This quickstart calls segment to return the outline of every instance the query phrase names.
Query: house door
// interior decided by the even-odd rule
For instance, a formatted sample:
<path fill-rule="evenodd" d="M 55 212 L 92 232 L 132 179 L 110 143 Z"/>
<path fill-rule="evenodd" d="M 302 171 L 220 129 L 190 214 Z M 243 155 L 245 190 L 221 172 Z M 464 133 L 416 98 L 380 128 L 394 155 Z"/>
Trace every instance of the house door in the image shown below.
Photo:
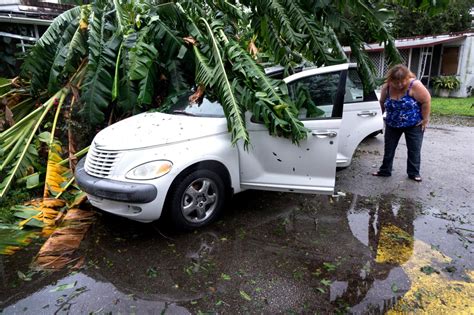
<path fill-rule="evenodd" d="M 457 75 L 458 70 L 459 52 L 459 47 L 444 47 L 443 50 L 442 60 L 441 67 L 441 75 Z"/>

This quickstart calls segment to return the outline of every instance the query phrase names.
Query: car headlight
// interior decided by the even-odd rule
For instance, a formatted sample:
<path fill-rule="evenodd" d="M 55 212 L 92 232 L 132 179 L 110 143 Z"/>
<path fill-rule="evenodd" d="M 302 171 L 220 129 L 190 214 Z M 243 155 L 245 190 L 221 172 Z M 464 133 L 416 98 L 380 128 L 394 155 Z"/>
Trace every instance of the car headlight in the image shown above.
<path fill-rule="evenodd" d="M 162 176 L 168 173 L 171 169 L 173 164 L 169 161 L 165 160 L 156 160 L 158 161 L 153 161 L 145 163 L 136 167 L 132 169 L 126 174 L 126 178 L 130 179 L 139 180 L 145 180 L 154 179 Z"/>

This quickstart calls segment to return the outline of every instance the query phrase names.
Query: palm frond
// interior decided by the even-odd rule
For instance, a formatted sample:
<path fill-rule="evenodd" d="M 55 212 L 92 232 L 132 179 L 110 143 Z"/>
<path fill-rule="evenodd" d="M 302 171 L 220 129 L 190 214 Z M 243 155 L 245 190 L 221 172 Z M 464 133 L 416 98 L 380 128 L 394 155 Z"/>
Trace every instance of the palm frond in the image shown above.
<path fill-rule="evenodd" d="M 277 25 L 269 18 L 267 16 L 263 16 L 258 22 L 256 26 L 257 28 L 259 41 L 265 49 L 269 51 L 272 59 L 271 61 L 278 64 L 278 63 L 287 65 L 292 63 L 291 55 L 291 49 L 286 42 L 285 43 L 279 33 Z"/>
<path fill-rule="evenodd" d="M 232 137 L 232 143 L 242 140 L 247 145 L 249 142 L 249 137 L 245 125 L 245 121 L 243 115 L 243 111 L 237 100 L 235 92 L 235 87 L 238 81 L 230 79 L 226 70 L 221 52 L 223 50 L 213 32 L 213 30 L 205 19 L 201 17 L 201 21 L 207 30 L 211 47 L 212 47 L 212 62 L 215 64 L 214 69 L 214 78 L 210 78 L 207 74 L 206 81 L 212 82 L 211 87 L 215 87 L 218 92 L 228 121 L 228 127 Z M 197 56 L 198 48 L 195 45 L 194 49 Z M 202 67 L 199 66 L 198 69 L 207 68 L 211 68 L 210 66 Z"/>
<path fill-rule="evenodd" d="M 25 125 L 29 124 L 35 119 L 38 114 L 44 110 L 44 105 L 40 106 L 33 111 L 32 111 L 25 116 L 8 129 L 0 133 L 0 142 L 4 142 L 10 137 L 23 129 L 24 129 Z"/>
<path fill-rule="evenodd" d="M 307 35 L 299 32 L 298 29 L 293 26 L 293 21 L 289 15 L 288 17 L 288 8 L 286 7 L 287 3 L 291 3 L 291 1 L 279 0 L 268 0 L 268 6 L 264 9 L 267 9 L 266 14 L 273 18 L 273 19 L 277 21 L 280 27 L 279 31 L 284 40 L 289 44 L 292 49 L 301 47 L 302 43 L 307 37 Z"/>
<path fill-rule="evenodd" d="M 34 133 L 30 134 L 25 130 L 19 138 L 15 139 L 16 143 L 10 153 L 6 158 L 2 166 L 3 167 L 7 165 L 10 166 L 8 163 L 14 158 L 16 158 L 11 168 L 8 170 L 6 175 L 3 180 L 0 184 L 0 199 L 6 194 L 12 183 L 15 177 L 20 176 L 24 176 L 32 169 L 31 164 L 35 158 L 30 157 L 33 155 L 37 157 L 36 149 L 31 145 L 31 141 L 33 137 Z M 31 128 L 34 126 L 34 122 L 27 126 Z"/>
<path fill-rule="evenodd" d="M 331 54 L 329 58 L 333 55 L 336 61 L 335 63 L 346 62 L 348 58 L 347 57 L 343 48 L 334 30 L 330 27 L 325 27 L 325 32 L 327 35 L 330 45 L 331 49 L 332 47 Z"/>
<path fill-rule="evenodd" d="M 4 79 L 5 78 L 0 78 L 0 98 L 1 98 L 5 97 L 3 95 L 8 92 L 12 89 L 12 80 Z"/>
<path fill-rule="evenodd" d="M 28 226 L 37 227 L 50 227 L 55 225 L 57 216 L 58 216 L 60 208 L 64 207 L 66 205 L 65 201 L 57 199 L 51 198 L 42 198 L 40 199 L 36 199 L 28 202 L 23 205 L 18 205 L 13 207 L 14 215 L 19 218 L 23 219 L 19 224 L 20 227 Z"/>
<path fill-rule="evenodd" d="M 131 24 L 129 20 L 131 16 L 127 14 L 126 9 L 125 11 L 121 4 L 119 0 L 112 0 L 114 5 L 115 10 L 115 14 L 117 22 L 117 31 L 118 33 L 122 33 L 124 29 L 125 28 L 130 24 Z"/>
<path fill-rule="evenodd" d="M 38 236 L 38 232 L 34 231 L 26 231 L 22 229 L 15 225 L 5 224 L 0 224 L 0 255 L 11 255 L 23 247 L 31 243 L 32 240 Z"/>
<path fill-rule="evenodd" d="M 76 23 L 81 13 L 81 7 L 75 7 L 59 15 L 48 28 L 29 53 L 22 66 L 22 71 L 21 76 L 25 78 L 31 78 L 31 89 L 33 94 L 36 95 L 47 86 L 51 67 L 52 67 L 58 46 L 60 45 L 64 30 L 72 23 Z"/>
<path fill-rule="evenodd" d="M 128 51 L 129 65 L 128 74 L 130 81 L 139 81 L 138 88 L 139 93 L 137 99 L 138 106 L 139 105 L 152 103 L 152 98 L 154 91 L 154 87 L 156 79 L 156 71 L 157 73 L 156 61 L 158 57 L 158 51 L 152 43 L 149 43 L 148 37 L 149 27 L 144 27 L 140 33 L 134 47 Z"/>
<path fill-rule="evenodd" d="M 215 6 L 222 12 L 223 12 L 231 18 L 231 20 L 235 21 L 239 21 L 246 20 L 246 14 L 245 16 L 242 6 L 237 3 L 233 4 L 226 0 L 216 0 L 218 1 L 214 1 Z M 246 21 L 243 22 L 246 23 Z"/>
<path fill-rule="evenodd" d="M 43 198 L 47 198 L 51 196 L 51 195 L 55 196 L 63 192 L 63 188 L 60 186 L 69 179 L 62 175 L 68 170 L 68 169 L 60 165 L 59 163 L 62 159 L 60 155 L 62 151 L 61 143 L 55 139 L 55 133 L 57 125 L 59 115 L 66 96 L 66 94 L 62 94 L 60 99 L 57 105 L 55 116 L 51 127 L 51 131 L 49 135 L 48 148 L 48 156 L 45 183 Z"/>
<path fill-rule="evenodd" d="M 137 99 L 138 105 L 151 104 L 154 93 L 154 89 L 155 83 L 157 79 L 157 66 L 156 62 L 152 62 L 148 68 L 146 73 L 144 77 L 140 80 L 139 85 L 139 93 Z"/>
<path fill-rule="evenodd" d="M 307 35 L 306 42 L 300 50 L 308 61 L 309 60 L 319 65 L 329 65 L 343 62 L 345 55 L 343 51 L 341 56 L 341 50 L 333 48 L 341 48 L 337 46 L 338 43 L 337 38 L 331 37 L 331 33 L 328 33 L 323 23 L 317 23 L 317 17 L 302 9 L 302 7 L 296 2 L 292 1 L 288 1 L 289 15 L 296 25 L 297 28 Z M 332 55 L 336 55 L 340 58 L 335 59 Z"/>
<path fill-rule="evenodd" d="M 205 16 L 209 16 L 207 11 L 205 10 L 209 8 L 210 7 L 206 4 L 200 3 L 196 1 L 190 0 L 184 0 L 186 1 L 181 1 L 178 3 L 176 3 L 177 7 L 182 9 L 181 11 L 186 14 L 189 18 L 199 19 L 201 17 Z"/>
<path fill-rule="evenodd" d="M 39 185 L 44 185 L 44 182 L 40 182 L 39 180 L 42 175 L 46 173 L 46 170 L 42 170 L 17 179 L 16 183 L 17 185 L 24 184 L 26 183 L 26 187 L 29 188 L 33 188 L 41 186 Z M 67 159 L 63 159 L 56 164 L 60 166 L 64 167 L 63 170 L 68 170 L 59 174 L 65 178 L 67 178 L 66 174 L 70 170 L 64 166 L 69 164 L 70 160 L 69 158 L 65 158 Z M 87 147 L 75 153 L 75 157 L 80 158 L 85 155 L 88 151 L 89 147 Z M 46 137 L 49 138 L 49 136 Z"/>
<path fill-rule="evenodd" d="M 60 194 L 64 191 L 64 187 L 70 179 L 64 175 L 69 169 L 59 164 L 62 159 L 60 155 L 61 149 L 60 144 L 55 144 L 50 147 L 50 150 L 48 155 L 47 170 L 45 179 L 44 194 L 44 198 L 52 196 L 55 197 Z"/>
<path fill-rule="evenodd" d="M 16 132 L 26 133 L 17 140 L 15 147 L 18 153 L 15 162 L 0 185 L 0 198 L 2 198 L 7 192 L 13 181 L 16 176 L 25 176 L 25 168 L 29 167 L 30 163 L 26 163 L 31 155 L 32 154 L 37 154 L 35 149 L 30 145 L 39 127 L 43 122 L 46 115 L 55 103 L 56 98 L 65 92 L 61 90 L 51 98 L 35 113 L 38 116 L 30 116 L 29 120 L 23 119 L 27 123 L 21 124 L 22 129 L 16 129 Z M 9 130 L 1 134 L 7 133 Z"/>
<path fill-rule="evenodd" d="M 39 102 L 35 99 L 31 98 L 27 98 L 19 102 L 10 108 L 12 112 L 14 120 L 20 120 L 24 117 L 28 115 L 30 113 L 34 111 L 34 107 L 37 102 Z"/>
<path fill-rule="evenodd" d="M 107 16 L 96 8 L 91 15 L 91 19 L 89 31 L 89 56 L 85 81 L 82 87 L 83 92 L 81 96 L 81 100 L 84 104 L 80 112 L 93 126 L 103 122 L 105 117 L 104 111 L 106 110 L 112 98 L 113 76 L 115 68 L 117 54 L 121 43 L 121 38 L 115 34 L 108 37 L 108 33 L 113 26 L 107 19 Z"/>
<path fill-rule="evenodd" d="M 150 68 L 152 64 L 158 56 L 158 50 L 151 44 L 146 43 L 145 39 L 142 38 L 137 41 L 135 48 L 129 52 L 130 63 L 129 74 L 131 80 L 141 80 L 147 76 Z"/>
<path fill-rule="evenodd" d="M 30 122 L 25 128 L 7 138 L 5 142 L 1 144 L 0 161 L 2 162 L 0 165 L 0 171 L 3 171 L 12 159 L 16 157 L 18 153 L 22 148 L 25 138 L 27 137 L 28 131 L 33 125 L 33 122 Z M 4 158 L 3 156 L 8 152 L 8 153 Z"/>
<path fill-rule="evenodd" d="M 135 47 L 138 37 L 138 33 L 134 32 L 126 36 L 121 45 L 116 63 L 116 69 L 114 81 L 114 88 L 116 85 L 117 91 L 117 109 L 123 113 L 129 113 L 134 112 L 137 107 L 137 101 L 138 93 L 136 84 L 130 78 L 130 50 Z"/>
<path fill-rule="evenodd" d="M 368 91 L 374 89 L 378 85 L 376 79 L 375 81 L 374 73 L 376 73 L 375 68 L 368 55 L 363 51 L 362 47 L 363 43 L 358 44 L 357 46 L 358 40 L 352 40 L 351 43 L 351 51 L 354 57 L 357 61 L 360 72 L 363 79 L 364 90 Z"/>
<path fill-rule="evenodd" d="M 173 60 L 166 62 L 164 68 L 162 69 L 167 75 L 170 82 L 169 87 L 170 85 L 170 93 L 179 93 L 180 91 L 189 90 L 189 73 L 186 73 L 187 68 L 186 70 L 185 65 L 190 69 L 189 64 L 185 64 L 185 61 L 177 60 Z"/>
<path fill-rule="evenodd" d="M 251 101 L 256 104 L 250 107 L 257 119 L 264 121 L 272 135 L 280 135 L 291 138 L 296 143 L 305 138 L 307 134 L 307 130 L 297 117 L 298 110 L 289 98 L 284 82 L 270 78 L 264 73 L 263 68 L 254 61 L 251 55 L 232 40 L 228 40 L 226 46 L 227 58 L 231 60 L 233 64 L 233 71 L 244 77 L 248 87 L 252 87 L 256 99 Z M 266 110 L 262 110 L 256 106 L 264 106 Z"/>
<path fill-rule="evenodd" d="M 215 79 L 215 68 L 211 67 L 209 59 L 203 54 L 202 54 L 198 48 L 194 47 L 194 51 L 196 59 L 196 81 L 206 86 L 211 86 L 213 83 Z"/>
<path fill-rule="evenodd" d="M 385 9 L 378 9 L 369 7 L 364 1 L 358 0 L 354 1 L 346 1 L 346 5 L 351 7 L 352 12 L 357 12 L 358 19 L 364 19 L 364 25 L 366 25 L 370 31 L 371 35 L 379 42 L 385 44 L 385 52 L 387 53 L 389 64 L 396 64 L 401 62 L 401 57 L 394 44 L 394 39 L 385 21 L 388 16 Z"/>
<path fill-rule="evenodd" d="M 61 82 L 65 78 L 61 75 L 66 64 L 66 60 L 69 54 L 70 50 L 70 45 L 74 36 L 79 29 L 79 19 L 75 19 L 65 28 L 57 46 L 55 54 L 53 59 L 49 76 L 48 85 L 48 89 L 49 93 L 53 93 L 57 91 L 62 86 Z"/>
<path fill-rule="evenodd" d="M 63 56 L 65 60 L 62 75 L 70 75 L 77 70 L 77 67 L 81 59 L 87 56 L 87 42 L 86 38 L 85 29 L 79 26 L 76 30 L 68 46 L 67 53 Z"/>
<path fill-rule="evenodd" d="M 70 208 L 64 218 L 64 226 L 51 232 L 50 236 L 40 249 L 33 263 L 34 267 L 49 270 L 58 270 L 68 265 L 73 263 L 77 266 L 80 256 L 75 252 L 80 247 L 81 242 L 93 221 L 94 217 L 94 212 L 74 208 Z"/>
<path fill-rule="evenodd" d="M 160 51 L 161 59 L 165 61 L 178 58 L 178 59 L 182 59 L 187 50 L 183 40 L 179 35 L 177 31 L 173 30 L 167 25 L 163 22 L 157 17 L 153 17 L 150 22 L 150 28 L 149 33 L 152 34 L 152 40 L 155 46 L 156 47 L 160 47 Z"/>

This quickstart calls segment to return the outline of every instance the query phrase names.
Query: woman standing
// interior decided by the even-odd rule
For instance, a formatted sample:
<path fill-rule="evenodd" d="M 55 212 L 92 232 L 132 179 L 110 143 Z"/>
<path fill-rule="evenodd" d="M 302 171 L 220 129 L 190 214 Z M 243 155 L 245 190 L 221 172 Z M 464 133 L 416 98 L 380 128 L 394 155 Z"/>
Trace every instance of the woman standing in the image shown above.
<path fill-rule="evenodd" d="M 405 138 L 408 152 L 407 167 L 408 178 L 421 183 L 420 169 L 421 149 L 424 131 L 429 121 L 431 101 L 431 97 L 429 92 L 425 87 L 406 66 L 400 64 L 391 68 L 387 74 L 386 81 L 381 90 L 380 104 L 383 112 L 386 112 L 385 125 L 385 139 L 383 163 L 378 172 L 373 173 L 374 176 L 382 176 L 386 177 L 391 176 L 393 161 L 396 149 L 401 135 L 405 133 Z"/>

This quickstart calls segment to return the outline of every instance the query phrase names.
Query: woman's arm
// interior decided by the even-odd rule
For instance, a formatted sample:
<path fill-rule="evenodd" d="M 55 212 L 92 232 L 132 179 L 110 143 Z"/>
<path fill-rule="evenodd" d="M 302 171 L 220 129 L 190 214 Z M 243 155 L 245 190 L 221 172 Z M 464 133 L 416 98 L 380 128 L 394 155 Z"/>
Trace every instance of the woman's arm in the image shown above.
<path fill-rule="evenodd" d="M 421 124 L 423 129 L 424 131 L 429 122 L 430 117 L 431 101 L 431 96 L 429 92 L 420 80 L 416 80 L 413 84 L 411 91 L 411 96 L 419 102 L 421 103 L 422 120 Z"/>
<path fill-rule="evenodd" d="M 379 101 L 382 112 L 383 113 L 385 112 L 385 108 L 384 104 L 387 96 L 387 84 L 384 84 L 381 89 L 381 93 Z"/>

